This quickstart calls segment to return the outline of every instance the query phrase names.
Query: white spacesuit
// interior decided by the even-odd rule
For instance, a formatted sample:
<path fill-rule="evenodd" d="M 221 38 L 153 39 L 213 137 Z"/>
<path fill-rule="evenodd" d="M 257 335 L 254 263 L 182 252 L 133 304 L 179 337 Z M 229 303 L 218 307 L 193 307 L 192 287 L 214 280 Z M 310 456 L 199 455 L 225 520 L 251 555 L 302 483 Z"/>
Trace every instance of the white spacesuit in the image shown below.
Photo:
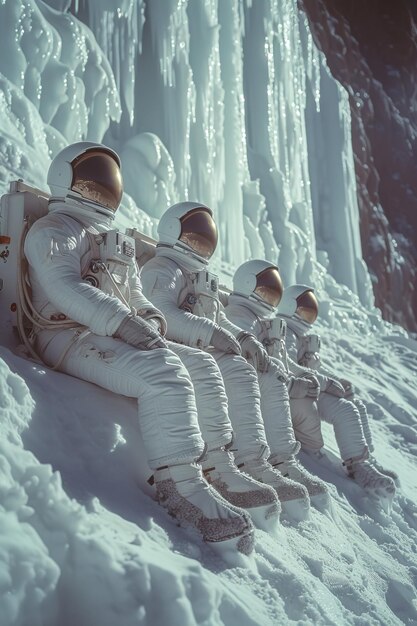
<path fill-rule="evenodd" d="M 233 291 L 229 297 L 225 312 L 228 319 L 241 328 L 254 335 L 265 347 L 271 359 L 270 372 L 274 377 L 272 384 L 282 401 L 270 411 L 271 419 L 285 428 L 286 433 L 291 431 L 290 442 L 296 442 L 292 422 L 290 407 L 297 413 L 297 423 L 309 425 L 305 429 L 305 440 L 314 441 L 320 436 L 320 425 L 316 407 L 313 400 L 317 398 L 318 383 L 314 376 L 300 377 L 290 375 L 287 367 L 281 335 L 281 326 L 269 317 L 280 300 L 283 288 L 281 278 L 277 267 L 267 261 L 253 260 L 240 265 L 233 278 Z M 277 433 L 267 428 L 269 422 L 265 421 L 266 435 L 272 452 L 276 454 L 275 467 L 286 476 L 305 485 L 313 502 L 322 507 L 327 505 L 329 499 L 327 487 L 324 482 L 308 473 L 299 463 L 296 456 L 301 444 L 283 447 L 276 439 Z M 260 379 L 261 392 L 268 396 L 269 390 L 262 391 L 262 380 Z M 305 396 L 309 396 L 309 402 L 305 401 Z M 275 450 L 281 450 L 277 455 Z"/>
<path fill-rule="evenodd" d="M 291 424 L 283 423 L 276 419 L 286 398 L 280 392 L 274 367 L 270 367 L 267 353 L 251 334 L 244 331 L 228 321 L 220 304 L 218 278 L 208 270 L 208 262 L 217 245 L 217 229 L 210 209 L 199 203 L 183 202 L 169 208 L 162 217 L 158 226 L 159 241 L 155 257 L 146 263 L 141 273 L 145 295 L 163 312 L 167 322 L 167 337 L 177 342 L 205 350 L 214 357 L 223 378 L 229 406 L 229 415 L 234 431 L 233 451 L 238 466 L 255 478 L 275 488 L 281 501 L 284 512 L 295 519 L 304 519 L 307 515 L 309 499 L 307 489 L 299 483 L 284 477 L 274 469 L 269 461 L 276 463 L 297 451 L 299 445 L 295 440 Z M 265 430 L 270 433 L 276 447 L 269 449 Z M 257 373 L 244 356 L 251 360 L 260 373 L 259 384 Z"/>
<path fill-rule="evenodd" d="M 143 295 L 138 277 L 133 240 L 112 228 L 112 221 L 123 193 L 119 157 L 111 150 L 99 144 L 80 142 L 65 148 L 53 160 L 48 173 L 51 196 L 48 215 L 35 222 L 27 236 L 24 250 L 28 261 L 33 303 L 37 313 L 36 349 L 47 365 L 120 394 L 138 399 L 140 426 L 150 467 L 154 470 L 157 498 L 182 524 L 197 527 L 205 540 L 216 546 L 234 546 L 242 553 L 250 553 L 253 542 L 253 526 L 247 513 L 229 503 L 204 480 L 200 466 L 195 462 L 204 452 L 204 443 L 199 429 L 193 384 L 180 358 L 170 350 L 161 335 L 166 327 L 164 317 Z"/>
<path fill-rule="evenodd" d="M 285 289 L 277 311 L 279 315 L 287 324 L 286 345 L 289 356 L 300 365 L 314 371 L 320 381 L 320 391 L 318 406 L 320 418 L 333 425 L 335 436 L 343 462 L 350 476 L 364 488 L 393 494 L 395 490 L 394 480 L 399 479 L 395 473 L 381 467 L 370 454 L 374 449 L 366 407 L 362 401 L 355 396 L 353 387 L 349 381 L 336 377 L 321 366 L 319 353 L 320 347 L 320 337 L 310 332 L 318 314 L 318 304 L 313 288 L 303 285 L 294 285 Z"/>

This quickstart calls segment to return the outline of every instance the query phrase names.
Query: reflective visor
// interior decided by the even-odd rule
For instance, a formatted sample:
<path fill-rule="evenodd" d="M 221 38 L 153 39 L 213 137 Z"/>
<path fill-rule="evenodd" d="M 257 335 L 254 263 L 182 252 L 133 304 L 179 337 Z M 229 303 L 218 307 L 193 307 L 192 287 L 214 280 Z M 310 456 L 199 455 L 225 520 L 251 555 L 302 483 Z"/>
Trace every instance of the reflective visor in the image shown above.
<path fill-rule="evenodd" d="M 283 283 L 277 268 L 271 267 L 263 271 L 257 275 L 257 285 L 254 292 L 268 304 L 274 307 L 278 305 L 281 299 L 283 291 Z"/>
<path fill-rule="evenodd" d="M 296 313 L 305 321 L 311 324 L 317 319 L 318 313 L 318 302 L 313 292 L 307 291 L 297 298 L 297 306 Z"/>
<path fill-rule="evenodd" d="M 73 177 L 71 189 L 78 192 L 85 198 L 91 200 L 115 211 L 118 207 L 122 198 L 123 188 L 122 179 L 119 166 L 113 156 L 109 153 L 102 150 L 90 150 L 75 159 L 72 163 Z"/>
<path fill-rule="evenodd" d="M 206 259 L 210 258 L 215 250 L 217 244 L 218 236 L 217 227 L 209 212 L 205 209 L 201 208 L 197 208 L 192 210 L 181 218 L 181 232 L 179 240 L 186 244 L 200 256 Z"/>

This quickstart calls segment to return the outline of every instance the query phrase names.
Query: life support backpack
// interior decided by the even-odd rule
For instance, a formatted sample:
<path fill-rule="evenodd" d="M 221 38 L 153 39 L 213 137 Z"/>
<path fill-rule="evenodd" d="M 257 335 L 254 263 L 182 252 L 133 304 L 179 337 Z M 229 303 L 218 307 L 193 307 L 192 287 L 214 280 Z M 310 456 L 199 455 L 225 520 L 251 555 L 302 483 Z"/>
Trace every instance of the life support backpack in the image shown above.
<path fill-rule="evenodd" d="M 37 220 L 48 213 L 49 194 L 41 190 L 26 184 L 21 180 L 10 182 L 9 193 L 2 195 L 0 203 L 0 343 L 10 348 L 15 348 L 21 341 L 31 357 L 40 360 L 33 348 L 32 342 L 34 326 L 40 319 L 32 304 L 31 290 L 28 274 L 28 264 L 24 254 L 25 239 L 30 228 Z M 134 228 L 126 229 L 126 234 L 135 240 L 135 256 L 140 267 L 155 254 L 156 241 Z M 61 328 L 78 325 L 70 320 L 64 320 L 48 320 L 49 325 Z"/>
<path fill-rule="evenodd" d="M 27 276 L 27 262 L 23 253 L 23 248 L 26 234 L 34 222 L 48 213 L 49 194 L 39 189 L 25 184 L 22 180 L 10 182 L 9 193 L 2 195 L 0 203 L 0 315 L 1 319 L 0 338 L 2 345 L 12 348 L 16 347 L 19 339 L 29 348 L 30 344 L 29 337 L 33 326 L 30 320 L 30 307 L 29 303 L 31 299 L 30 286 Z M 34 356 L 31 349 L 30 353 Z"/>

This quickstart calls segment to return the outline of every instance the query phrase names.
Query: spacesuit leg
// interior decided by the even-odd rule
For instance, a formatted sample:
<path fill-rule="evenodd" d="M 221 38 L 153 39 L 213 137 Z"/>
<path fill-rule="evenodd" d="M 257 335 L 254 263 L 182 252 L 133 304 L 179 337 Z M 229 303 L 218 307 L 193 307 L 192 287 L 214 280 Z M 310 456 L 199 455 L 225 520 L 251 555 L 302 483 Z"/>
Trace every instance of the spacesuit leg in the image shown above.
<path fill-rule="evenodd" d="M 319 478 L 309 473 L 299 462 L 296 456 L 300 448 L 300 443 L 296 440 L 292 423 L 290 408 L 290 402 L 286 383 L 280 379 L 281 369 L 273 362 L 271 362 L 267 373 L 257 373 L 261 392 L 261 407 L 268 441 L 271 451 L 270 462 L 275 469 L 280 472 L 285 480 L 290 480 L 293 488 L 302 486 L 306 488 L 311 501 L 321 509 L 327 508 L 329 504 L 329 497 L 327 485 Z"/>
<path fill-rule="evenodd" d="M 357 406 L 351 401 L 333 396 L 323 391 L 319 397 L 318 406 L 321 417 L 333 425 L 336 439 L 344 465 L 350 477 L 354 479 L 362 488 L 391 499 L 395 493 L 395 483 L 393 478 L 382 473 L 369 459 L 369 453 L 362 426 L 359 412 Z"/>
<path fill-rule="evenodd" d="M 140 404 L 139 419 L 142 434 L 148 457 L 149 466 L 154 469 L 161 466 L 178 462 L 192 462 L 202 454 L 204 446 L 197 419 L 197 411 L 192 384 L 187 371 L 181 361 L 172 351 L 165 349 L 142 351 L 114 338 L 99 336 L 91 333 L 71 346 L 59 370 L 76 377 L 96 384 L 118 394 L 137 398 Z M 47 363 L 53 364 L 57 361 L 74 331 L 64 331 L 57 334 L 46 347 L 43 356 Z"/>
<path fill-rule="evenodd" d="M 289 398 L 286 383 L 278 378 L 280 371 L 278 367 L 273 363 L 271 363 L 267 372 L 258 372 L 258 379 L 261 396 L 261 411 L 265 429 L 266 437 L 271 451 L 271 455 L 275 462 L 285 460 L 297 452 L 299 448 L 294 433 L 291 417 Z"/>
<path fill-rule="evenodd" d="M 343 460 L 362 456 L 366 450 L 367 446 L 359 414 L 357 407 L 351 401 L 323 392 L 319 395 L 318 406 L 320 417 L 325 421 L 333 425 L 336 440 Z"/>
<path fill-rule="evenodd" d="M 157 499 L 182 525 L 196 528 L 205 540 L 219 551 L 229 549 L 248 555 L 253 549 L 253 525 L 247 513 L 229 503 L 203 479 L 201 467 L 195 463 L 204 451 L 204 443 L 199 429 L 193 387 L 187 371 L 177 355 L 167 349 L 141 351 L 115 338 L 98 336 L 91 333 L 73 345 L 63 360 L 60 370 L 66 373 L 96 384 L 118 394 L 137 398 L 139 403 L 139 421 L 150 467 L 154 469 Z M 71 331 L 66 331 L 53 338 L 46 347 L 43 355 L 47 363 L 56 363 L 71 335 Z"/>
<path fill-rule="evenodd" d="M 313 452 L 316 452 L 322 448 L 324 444 L 321 429 L 321 423 L 318 411 L 317 403 L 311 398 L 295 398 L 290 400 L 291 413 L 295 435 L 297 440 L 301 443 L 303 449 Z"/>
<path fill-rule="evenodd" d="M 367 410 L 365 404 L 358 398 L 354 397 L 352 401 L 355 405 L 359 413 L 361 423 L 364 435 L 368 448 L 371 453 L 374 452 L 374 447 L 371 430 L 370 429 L 369 420 Z"/>
<path fill-rule="evenodd" d="M 227 398 L 222 376 L 217 363 L 211 355 L 198 349 L 169 342 L 169 346 L 182 360 L 190 375 L 194 388 L 200 427 L 207 449 L 206 453 L 201 462 L 204 474 L 209 483 L 229 502 L 247 510 L 256 526 L 266 531 L 274 529 L 279 518 L 280 508 L 277 496 L 274 489 L 257 481 L 251 477 L 239 471 L 235 463 L 233 455 L 228 449 L 233 437 L 232 427 L 228 414 Z"/>
<path fill-rule="evenodd" d="M 236 449 L 235 456 L 238 462 L 243 458 L 258 457 L 265 449 L 269 452 L 261 411 L 259 385 L 255 369 L 241 356 L 215 351 L 211 352 L 215 359 L 222 375 L 228 400 L 229 414 L 234 433 L 233 449 Z"/>
<path fill-rule="evenodd" d="M 223 377 L 229 404 L 229 414 L 235 434 L 233 448 L 236 461 L 251 477 L 272 487 L 277 494 L 282 506 L 283 513 L 292 519 L 299 521 L 307 518 L 309 510 L 309 496 L 305 487 L 285 477 L 269 463 L 270 451 L 267 441 L 261 411 L 261 403 L 259 383 L 256 371 L 243 357 L 214 351 L 213 353 Z"/>
<path fill-rule="evenodd" d="M 212 356 L 206 352 L 169 341 L 169 348 L 179 357 L 189 373 L 194 389 L 200 429 L 208 451 L 227 445 L 232 441 L 233 432 L 231 423 L 228 414 L 227 398 L 222 376 L 218 367 Z"/>
<path fill-rule="evenodd" d="M 359 399 L 354 396 L 353 401 L 359 412 L 362 426 L 370 454 L 369 461 L 379 472 L 391 478 L 398 487 L 400 484 L 399 477 L 397 473 L 391 469 L 388 469 L 374 457 L 375 448 L 373 442 L 366 405 Z"/>

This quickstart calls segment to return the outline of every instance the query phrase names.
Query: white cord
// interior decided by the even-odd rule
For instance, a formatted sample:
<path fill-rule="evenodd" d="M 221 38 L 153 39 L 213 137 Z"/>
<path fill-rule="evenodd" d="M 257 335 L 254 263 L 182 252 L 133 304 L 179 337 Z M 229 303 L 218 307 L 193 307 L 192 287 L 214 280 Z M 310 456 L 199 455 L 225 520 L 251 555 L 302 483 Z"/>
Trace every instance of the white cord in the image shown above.
<path fill-rule="evenodd" d="M 107 274 L 110 280 L 119 296 L 121 300 L 125 305 L 125 306 L 131 310 L 132 310 L 132 307 L 126 299 L 116 283 L 113 278 L 108 268 L 105 264 L 104 262 L 100 262 L 100 263 L 99 267 Z"/>
<path fill-rule="evenodd" d="M 23 262 L 25 258 L 23 251 L 23 244 L 28 231 L 27 221 L 24 229 L 23 230 L 20 239 L 18 261 L 18 284 L 20 301 L 23 311 L 33 325 L 41 329 L 48 329 L 52 327 L 56 329 L 61 329 L 81 326 L 72 320 L 51 320 L 44 317 L 36 310 L 31 300 L 26 281 L 27 272 L 22 269 Z"/>
<path fill-rule="evenodd" d="M 26 316 L 33 326 L 41 330 L 53 327 L 55 330 L 80 327 L 80 329 L 84 327 L 71 320 L 59 321 L 48 320 L 39 314 L 36 310 L 31 300 L 26 281 L 26 272 L 23 268 L 25 261 L 23 250 L 23 244 L 28 231 L 28 221 L 23 228 L 20 239 L 17 262 L 17 283 L 18 291 L 17 314 L 17 325 L 19 334 L 21 339 L 31 355 L 37 362 L 44 363 L 41 357 L 35 350 L 26 333 L 23 314 Z M 52 370 L 56 370 L 60 366 L 68 351 L 75 341 L 78 341 L 90 332 L 88 329 L 83 332 L 77 332 L 68 343 Z"/>

